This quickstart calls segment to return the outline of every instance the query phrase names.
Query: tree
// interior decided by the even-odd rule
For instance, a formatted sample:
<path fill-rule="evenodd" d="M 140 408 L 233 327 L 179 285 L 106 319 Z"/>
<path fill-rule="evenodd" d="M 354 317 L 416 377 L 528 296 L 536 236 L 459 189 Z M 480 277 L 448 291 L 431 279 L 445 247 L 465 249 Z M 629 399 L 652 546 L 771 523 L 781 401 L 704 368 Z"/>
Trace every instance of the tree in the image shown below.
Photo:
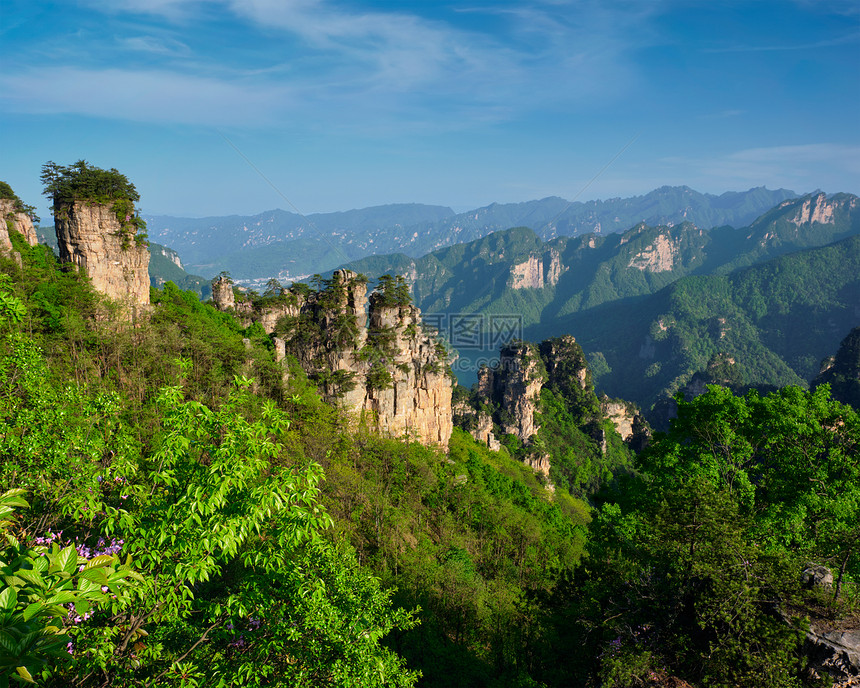
<path fill-rule="evenodd" d="M 221 407 L 214 410 L 198 402 L 184 401 L 181 386 L 164 388 L 159 401 L 165 413 L 157 447 L 141 464 L 134 479 L 123 488 L 128 494 L 127 509 L 103 505 L 105 533 L 122 539 L 144 577 L 131 598 L 113 606 L 113 614 L 82 625 L 77 644 L 75 674 L 78 685 L 199 685 L 199 681 L 225 685 L 328 685 L 409 686 L 416 678 L 395 655 L 378 643 L 391 628 L 412 626 L 411 613 L 391 609 L 389 595 L 359 569 L 349 551 L 327 543 L 323 533 L 332 521 L 318 501 L 318 484 L 322 476 L 318 465 L 273 469 L 273 460 L 286 450 L 278 439 L 290 423 L 272 401 L 261 402 L 248 391 L 251 381 L 237 377 L 235 391 Z"/>
<path fill-rule="evenodd" d="M 638 666 L 645 674 L 660 666 L 690 682 L 740 686 L 798 686 L 805 592 L 800 588 L 800 572 L 806 560 L 837 566 L 842 579 L 856 585 L 860 578 L 856 548 L 860 513 L 860 423 L 855 412 L 830 399 L 825 388 L 812 393 L 789 387 L 762 398 L 755 391 L 738 398 L 725 388 L 710 387 L 707 393 L 690 402 L 679 401 L 678 417 L 667 434 L 661 435 L 638 457 L 638 475 L 623 479 L 610 502 L 604 504 L 591 532 L 589 561 L 568 604 L 579 623 L 592 627 L 592 655 L 599 658 L 601 676 L 619 678 L 622 666 Z"/>

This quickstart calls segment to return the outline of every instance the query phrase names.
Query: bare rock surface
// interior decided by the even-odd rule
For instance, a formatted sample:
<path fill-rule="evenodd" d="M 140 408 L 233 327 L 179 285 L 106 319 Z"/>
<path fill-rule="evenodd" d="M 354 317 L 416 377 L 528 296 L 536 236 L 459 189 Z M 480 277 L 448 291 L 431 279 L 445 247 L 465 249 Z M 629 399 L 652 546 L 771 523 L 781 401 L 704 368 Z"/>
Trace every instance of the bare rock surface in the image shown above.
<path fill-rule="evenodd" d="M 24 237 L 29 245 L 34 246 L 38 243 L 38 240 L 32 220 L 28 214 L 19 211 L 15 209 L 15 201 L 11 199 L 0 199 L 0 216 L 5 220 L 0 231 L 0 246 L 11 248 L 11 243 L 9 239 L 9 232 L 16 232 Z"/>
<path fill-rule="evenodd" d="M 122 227 L 113 209 L 106 205 L 77 201 L 64 205 L 55 210 L 55 223 L 61 262 L 70 263 L 81 269 L 85 269 L 95 289 L 111 299 L 130 307 L 133 312 L 148 308 L 150 283 L 148 269 L 150 255 L 147 246 L 138 244 L 133 235 Z"/>

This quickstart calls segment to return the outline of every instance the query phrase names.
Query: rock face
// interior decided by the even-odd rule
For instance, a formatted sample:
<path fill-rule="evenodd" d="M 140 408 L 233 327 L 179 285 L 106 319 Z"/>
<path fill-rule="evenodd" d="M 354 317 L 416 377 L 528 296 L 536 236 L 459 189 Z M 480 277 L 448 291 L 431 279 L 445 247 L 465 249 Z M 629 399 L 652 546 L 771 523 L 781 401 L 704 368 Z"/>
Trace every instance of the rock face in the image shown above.
<path fill-rule="evenodd" d="M 530 256 L 525 262 L 513 265 L 511 268 L 511 274 L 510 283 L 512 289 L 539 288 L 543 288 L 543 265 L 541 260 L 534 256 Z"/>
<path fill-rule="evenodd" d="M 524 343 L 513 343 L 501 349 L 499 362 L 496 368 L 482 367 L 478 373 L 478 391 L 500 407 L 499 419 L 503 434 L 514 434 L 525 442 L 529 442 L 539 429 L 535 422 L 534 416 L 539 401 L 541 388 L 546 379 L 546 372 L 536 346 Z"/>
<path fill-rule="evenodd" d="M 212 293 L 212 298 L 216 306 L 220 310 L 227 310 L 235 308 L 236 304 L 232 280 L 222 275 L 212 281 L 211 285 Z"/>
<path fill-rule="evenodd" d="M 11 251 L 12 247 L 9 235 L 10 232 L 16 232 L 24 237 L 29 245 L 35 246 L 38 242 L 32 220 L 28 214 L 16 210 L 15 205 L 15 201 L 11 199 L 0 199 L 0 216 L 4 221 L 0 226 L 0 247 Z"/>
<path fill-rule="evenodd" d="M 659 272 L 670 271 L 674 268 L 675 258 L 678 253 L 678 247 L 671 237 L 664 234 L 659 234 L 653 243 L 632 257 L 629 262 L 628 267 L 650 272 Z"/>
<path fill-rule="evenodd" d="M 109 298 L 127 306 L 133 315 L 149 307 L 149 283 L 148 268 L 150 255 L 146 246 L 138 244 L 132 234 L 121 226 L 113 209 L 109 206 L 78 201 L 55 208 L 55 225 L 61 262 L 70 263 L 81 269 L 85 269 L 95 289 Z"/>
<path fill-rule="evenodd" d="M 276 333 L 276 351 L 295 357 L 311 379 L 316 382 L 324 398 L 365 419 L 379 433 L 391 437 L 410 438 L 447 449 L 453 427 L 452 412 L 452 381 L 447 369 L 447 355 L 436 339 L 424 330 L 419 310 L 402 294 L 376 290 L 368 300 L 366 282 L 350 271 L 336 271 L 324 290 L 309 293 L 289 292 L 284 299 L 262 309 L 243 311 L 239 316 L 261 323 L 269 334 Z M 213 283 L 213 296 L 219 308 L 231 308 L 224 287 Z M 233 304 L 237 311 L 242 304 Z"/>
<path fill-rule="evenodd" d="M 617 432 L 633 451 L 639 452 L 649 444 L 651 439 L 651 431 L 645 419 L 631 403 L 620 400 L 611 399 L 604 395 L 600 401 L 601 413 L 612 422 Z"/>
<path fill-rule="evenodd" d="M 512 289 L 543 288 L 547 286 L 553 286 L 557 284 L 561 276 L 567 269 L 561 262 L 561 256 L 555 248 L 550 248 L 543 257 L 531 256 L 525 261 L 512 266 L 510 272 L 509 285 Z"/>
<path fill-rule="evenodd" d="M 468 402 L 462 401 L 454 405 L 453 414 L 453 424 L 468 431 L 477 441 L 493 451 L 498 451 L 502 445 L 495 436 L 493 419 L 490 414 L 482 410 L 473 408 Z"/>
<path fill-rule="evenodd" d="M 835 681 L 834 686 L 854 686 L 859 685 L 855 682 L 860 676 L 860 629 L 828 629 L 824 627 L 819 628 L 814 622 L 805 636 L 803 651 L 809 661 L 809 668 L 813 670 L 816 677 L 827 676 L 831 681 Z"/>
<path fill-rule="evenodd" d="M 815 196 L 806 199 L 798 209 L 796 215 L 788 220 L 799 227 L 804 224 L 809 223 L 831 224 L 835 222 L 834 215 L 841 205 L 846 205 L 851 209 L 857 207 L 857 198 L 834 198 L 828 199 L 825 193 L 821 192 Z M 783 203 L 780 207 L 789 204 Z"/>

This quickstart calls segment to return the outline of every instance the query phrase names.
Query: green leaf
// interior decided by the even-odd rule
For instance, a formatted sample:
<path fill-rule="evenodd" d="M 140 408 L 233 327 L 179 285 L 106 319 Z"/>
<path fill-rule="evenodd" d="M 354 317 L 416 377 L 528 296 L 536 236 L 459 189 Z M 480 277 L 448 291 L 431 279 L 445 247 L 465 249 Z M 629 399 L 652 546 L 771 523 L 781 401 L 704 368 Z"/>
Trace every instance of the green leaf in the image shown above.
<path fill-rule="evenodd" d="M 75 602 L 77 596 L 72 592 L 65 591 L 56 594 L 52 596 L 47 600 L 46 599 L 46 604 L 55 604 L 60 605 Z"/>
<path fill-rule="evenodd" d="M 107 584 L 108 579 L 106 571 L 102 568 L 97 568 L 83 571 L 80 575 L 79 590 L 86 590 L 92 588 L 92 583 L 103 585 Z M 85 585 L 84 581 L 90 582 L 90 585 Z"/>
<path fill-rule="evenodd" d="M 14 655 L 17 654 L 17 643 L 11 635 L 4 631 L 0 630 L 0 647 L 2 647 L 10 653 Z"/>
<path fill-rule="evenodd" d="M 14 588 L 6 587 L 0 594 L 0 609 L 7 611 L 11 611 L 16 607 L 17 601 L 17 594 Z"/>
<path fill-rule="evenodd" d="M 23 613 L 23 618 L 25 622 L 28 621 L 35 615 L 44 607 L 44 602 L 38 601 L 27 606 Z"/>
<path fill-rule="evenodd" d="M 17 576 L 39 588 L 45 589 L 47 586 L 43 578 L 34 570 L 21 569 L 16 572 Z"/>
<path fill-rule="evenodd" d="M 57 564 L 60 566 L 61 570 L 70 575 L 74 572 L 78 562 L 78 555 L 75 547 L 70 545 L 60 553 L 57 560 Z"/>
<path fill-rule="evenodd" d="M 25 681 L 29 683 L 35 683 L 30 673 L 25 666 L 17 666 L 16 670 L 20 677 Z"/>
<path fill-rule="evenodd" d="M 85 616 L 92 606 L 89 600 L 82 598 L 76 600 L 74 604 L 76 613 L 83 618 Z"/>
<path fill-rule="evenodd" d="M 114 555 L 99 555 L 89 560 L 84 569 L 85 571 L 96 567 L 101 567 L 109 564 L 117 560 Z"/>

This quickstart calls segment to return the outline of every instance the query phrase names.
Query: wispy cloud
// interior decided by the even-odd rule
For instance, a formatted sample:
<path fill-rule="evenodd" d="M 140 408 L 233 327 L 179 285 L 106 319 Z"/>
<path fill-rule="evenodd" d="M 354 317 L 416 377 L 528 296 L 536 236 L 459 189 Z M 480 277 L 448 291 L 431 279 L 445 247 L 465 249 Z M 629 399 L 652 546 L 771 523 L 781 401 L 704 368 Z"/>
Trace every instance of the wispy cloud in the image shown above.
<path fill-rule="evenodd" d="M 70 68 L 37 68 L 13 75 L 0 75 L 0 103 L 10 111 L 53 114 L 58 112 L 135 121 L 223 126 L 275 124 L 292 97 L 286 88 L 274 89 L 269 85 L 257 85 L 196 76 L 187 76 L 167 71 L 139 71 L 123 69 L 82 69 Z"/>
<path fill-rule="evenodd" d="M 479 21 L 457 25 L 455 13 L 444 10 L 427 15 L 348 6 L 328 0 L 116 0 L 108 5 L 89 0 L 93 9 L 120 18 L 144 14 L 150 17 L 145 23 L 173 27 L 172 31 L 143 33 L 123 39 L 109 64 L 94 62 L 92 45 L 78 62 L 64 54 L 65 74 L 105 74 L 93 87 L 110 106 L 99 110 L 102 116 L 150 118 L 154 121 L 217 123 L 237 118 L 195 105 L 189 97 L 175 98 L 181 84 L 201 102 L 213 104 L 230 92 L 252 104 L 262 100 L 280 116 L 319 110 L 314 122 L 369 128 L 455 129 L 507 120 L 541 108 L 562 104 L 572 111 L 619 98 L 627 85 L 636 84 L 636 64 L 629 53 L 648 36 L 646 17 L 656 11 L 625 0 L 603 3 L 590 0 L 569 4 L 534 1 L 472 10 L 504 16 L 492 31 L 482 29 Z M 233 17 L 238 30 L 257 37 L 252 50 L 239 51 L 244 58 L 200 44 L 196 29 L 214 18 Z M 61 84 L 57 95 L 40 94 L 19 79 L 5 76 L 0 81 L 13 89 L 4 100 L 23 111 L 31 95 L 34 110 L 46 111 L 50 104 L 62 112 L 90 112 L 87 102 L 77 103 Z M 101 83 L 139 83 L 151 101 L 164 107 L 139 107 L 139 98 L 123 103 L 127 89 L 112 94 Z M 48 87 L 51 69 L 26 70 L 43 86 Z M 168 37 L 187 28 L 199 43 L 187 43 Z M 139 59 L 146 55 L 163 61 L 145 64 L 151 71 L 141 71 Z M 259 113 L 242 119 L 249 124 L 272 119 Z M 155 85 L 161 80 L 170 91 L 161 97 Z M 226 112 L 250 110 L 230 103 Z M 204 111 L 202 121 L 193 119 Z"/>
<path fill-rule="evenodd" d="M 852 33 L 830 39 L 808 43 L 798 43 L 774 45 L 742 45 L 730 46 L 719 48 L 706 48 L 702 52 L 711 53 L 726 53 L 759 52 L 791 51 L 814 50 L 860 42 L 860 31 Z"/>
<path fill-rule="evenodd" d="M 718 112 L 701 115 L 701 119 L 727 119 L 742 116 L 747 111 L 740 109 L 727 109 Z"/>
<path fill-rule="evenodd" d="M 860 173 L 860 145 L 847 145 L 831 143 L 815 143 L 811 144 L 751 148 L 740 150 L 723 156 L 697 159 L 680 157 L 664 158 L 660 161 L 664 169 L 678 169 L 678 176 L 706 188 L 737 188 L 747 185 L 783 186 L 799 191 L 811 191 L 807 187 L 810 179 L 817 180 L 817 185 L 829 191 L 853 191 L 843 187 L 844 179 L 856 179 Z"/>
<path fill-rule="evenodd" d="M 186 57 L 191 54 L 191 50 L 188 45 L 178 40 L 146 35 L 139 36 L 123 37 L 118 40 L 118 44 L 121 49 L 124 49 L 165 56 L 180 57 Z"/>

